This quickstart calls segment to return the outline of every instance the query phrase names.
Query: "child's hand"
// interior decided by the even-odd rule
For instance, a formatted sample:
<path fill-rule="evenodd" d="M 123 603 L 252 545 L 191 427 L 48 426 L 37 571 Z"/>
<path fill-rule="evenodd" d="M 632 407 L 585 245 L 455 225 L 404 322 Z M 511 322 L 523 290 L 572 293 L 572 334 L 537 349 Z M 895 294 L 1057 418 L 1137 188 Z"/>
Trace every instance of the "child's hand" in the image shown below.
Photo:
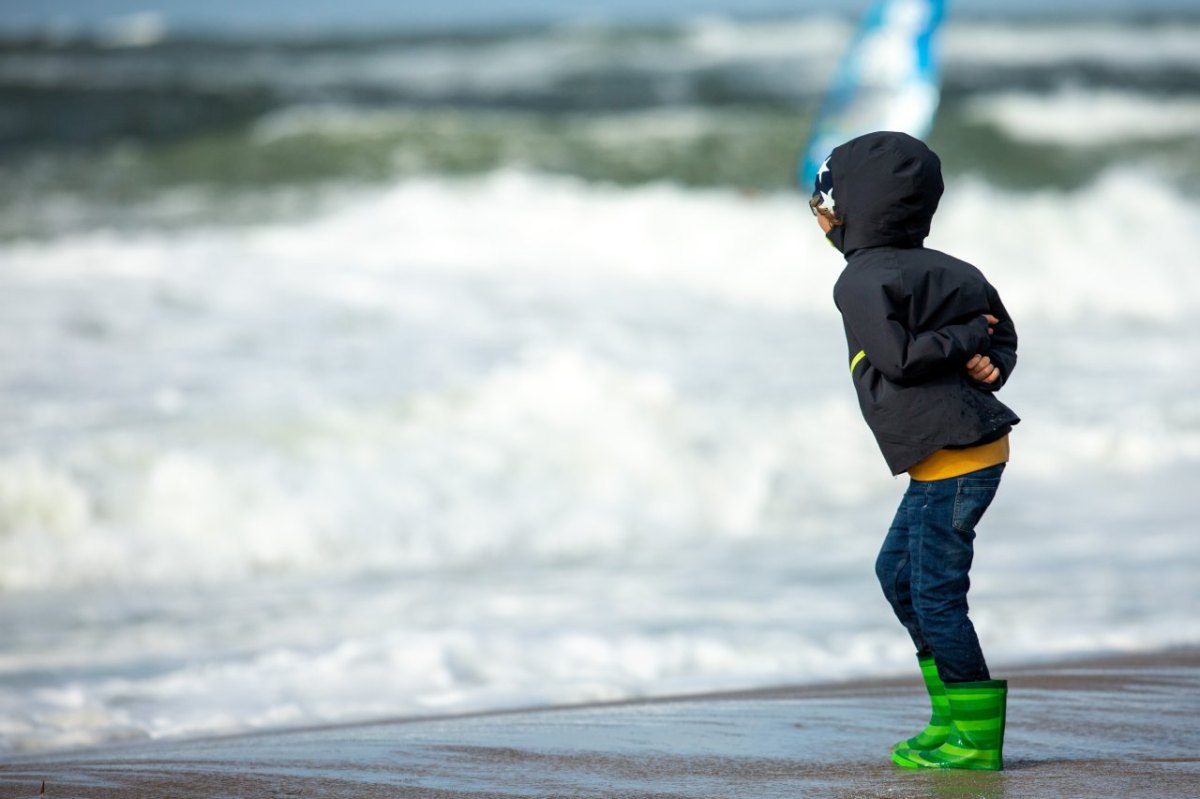
<path fill-rule="evenodd" d="M 966 363 L 965 367 L 972 379 L 988 384 L 994 383 L 1000 376 L 999 370 L 986 355 L 976 354 Z M 989 326 L 988 335 L 994 334 L 994 328 L 990 326 L 998 324 L 1000 320 L 992 314 L 983 314 Z"/>
<path fill-rule="evenodd" d="M 966 363 L 965 367 L 971 377 L 976 380 L 988 384 L 994 383 L 999 378 L 1000 374 L 999 369 L 993 364 L 988 356 L 984 355 L 976 354 Z"/>

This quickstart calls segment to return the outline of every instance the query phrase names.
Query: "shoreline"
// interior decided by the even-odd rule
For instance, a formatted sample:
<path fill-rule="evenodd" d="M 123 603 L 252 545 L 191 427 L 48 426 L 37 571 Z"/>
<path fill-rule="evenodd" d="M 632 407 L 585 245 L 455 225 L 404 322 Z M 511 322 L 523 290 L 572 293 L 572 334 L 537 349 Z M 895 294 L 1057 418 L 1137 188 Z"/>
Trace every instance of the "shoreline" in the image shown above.
<path fill-rule="evenodd" d="M 906 675 L 858 676 L 841 680 L 823 680 L 742 688 L 719 689 L 557 704 L 531 705 L 311 723 L 172 737 L 108 741 L 73 747 L 37 749 L 22 752 L 0 753 L 0 768 L 22 760 L 103 754 L 113 749 L 125 750 L 309 733 L 334 732 L 340 730 L 529 714 L 688 702 L 794 698 L 850 694 L 871 695 L 888 689 L 916 686 L 914 672 Z M 1200 644 L 1187 644 L 1142 651 L 1120 652 L 1108 650 L 1003 664 L 994 676 L 1001 679 L 1015 674 L 1018 678 L 1036 671 L 1039 683 L 1052 679 L 1052 672 L 1079 668 L 1134 667 L 1141 665 L 1200 665 Z"/>
<path fill-rule="evenodd" d="M 1005 772 L 904 772 L 889 763 L 886 748 L 924 723 L 929 710 L 918 675 L 696 694 L 323 725 L 181 740 L 159 740 L 67 751 L 27 753 L 0 758 L 0 797 L 36 796 L 43 779 L 48 797 L 170 796 L 175 797 L 312 795 L 417 797 L 564 796 L 889 796 L 1066 797 L 1070 796 L 1195 797 L 1200 791 L 1200 646 L 1184 646 L 1153 652 L 1072 657 L 1004 669 L 997 676 L 1011 681 Z"/>

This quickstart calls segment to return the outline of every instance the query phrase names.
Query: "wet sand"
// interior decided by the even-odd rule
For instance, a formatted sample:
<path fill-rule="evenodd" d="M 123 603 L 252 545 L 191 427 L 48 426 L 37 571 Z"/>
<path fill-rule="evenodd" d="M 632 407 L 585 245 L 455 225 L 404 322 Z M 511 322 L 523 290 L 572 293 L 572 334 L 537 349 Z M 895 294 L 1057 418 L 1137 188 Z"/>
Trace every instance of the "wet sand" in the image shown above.
<path fill-rule="evenodd" d="M 1154 654 L 1099 658 L 998 670 L 995 676 L 1011 680 L 1005 772 L 907 771 L 893 767 L 886 753 L 891 743 L 917 731 L 928 713 L 918 677 L 821 685 L 596 705 L 403 720 L 188 741 L 166 741 L 67 753 L 0 758 L 0 797 L 36 797 L 44 779 L 46 797 L 314 797 L 724 797 L 853 798 L 964 797 L 1017 799 L 1115 797 L 1126 799 L 1195 799 L 1200 796 L 1200 648 Z"/>

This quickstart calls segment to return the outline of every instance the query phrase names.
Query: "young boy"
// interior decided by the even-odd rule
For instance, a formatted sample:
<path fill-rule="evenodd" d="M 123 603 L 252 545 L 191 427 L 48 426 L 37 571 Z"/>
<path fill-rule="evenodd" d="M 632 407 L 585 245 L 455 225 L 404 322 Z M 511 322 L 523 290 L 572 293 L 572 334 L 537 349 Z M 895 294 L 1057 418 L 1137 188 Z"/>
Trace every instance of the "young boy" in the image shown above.
<path fill-rule="evenodd" d="M 1009 455 L 1008 436 L 1018 417 L 995 397 L 1016 366 L 1016 330 L 995 290 L 976 267 L 923 245 L 943 190 L 939 158 L 920 141 L 903 133 L 879 132 L 856 138 L 834 149 L 818 174 L 810 206 L 827 238 L 848 261 L 834 288 L 834 301 L 841 312 L 849 347 L 849 368 L 862 412 L 893 474 L 908 473 L 911 480 L 877 559 L 876 572 L 886 598 L 912 638 L 934 711 L 928 725 L 917 735 L 893 746 L 892 761 L 907 768 L 1001 769 L 1007 682 L 992 680 L 968 613 L 967 596 L 975 527 L 994 496 Z"/>

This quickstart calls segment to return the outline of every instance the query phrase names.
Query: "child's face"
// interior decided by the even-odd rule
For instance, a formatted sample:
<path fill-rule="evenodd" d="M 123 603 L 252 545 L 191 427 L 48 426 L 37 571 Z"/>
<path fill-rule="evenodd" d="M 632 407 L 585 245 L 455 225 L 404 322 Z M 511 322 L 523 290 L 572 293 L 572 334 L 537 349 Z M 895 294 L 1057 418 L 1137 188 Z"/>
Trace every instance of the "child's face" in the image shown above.
<path fill-rule="evenodd" d="M 831 231 L 833 226 L 831 221 L 822 213 L 817 212 L 815 219 L 822 232 L 827 235 Z"/>

